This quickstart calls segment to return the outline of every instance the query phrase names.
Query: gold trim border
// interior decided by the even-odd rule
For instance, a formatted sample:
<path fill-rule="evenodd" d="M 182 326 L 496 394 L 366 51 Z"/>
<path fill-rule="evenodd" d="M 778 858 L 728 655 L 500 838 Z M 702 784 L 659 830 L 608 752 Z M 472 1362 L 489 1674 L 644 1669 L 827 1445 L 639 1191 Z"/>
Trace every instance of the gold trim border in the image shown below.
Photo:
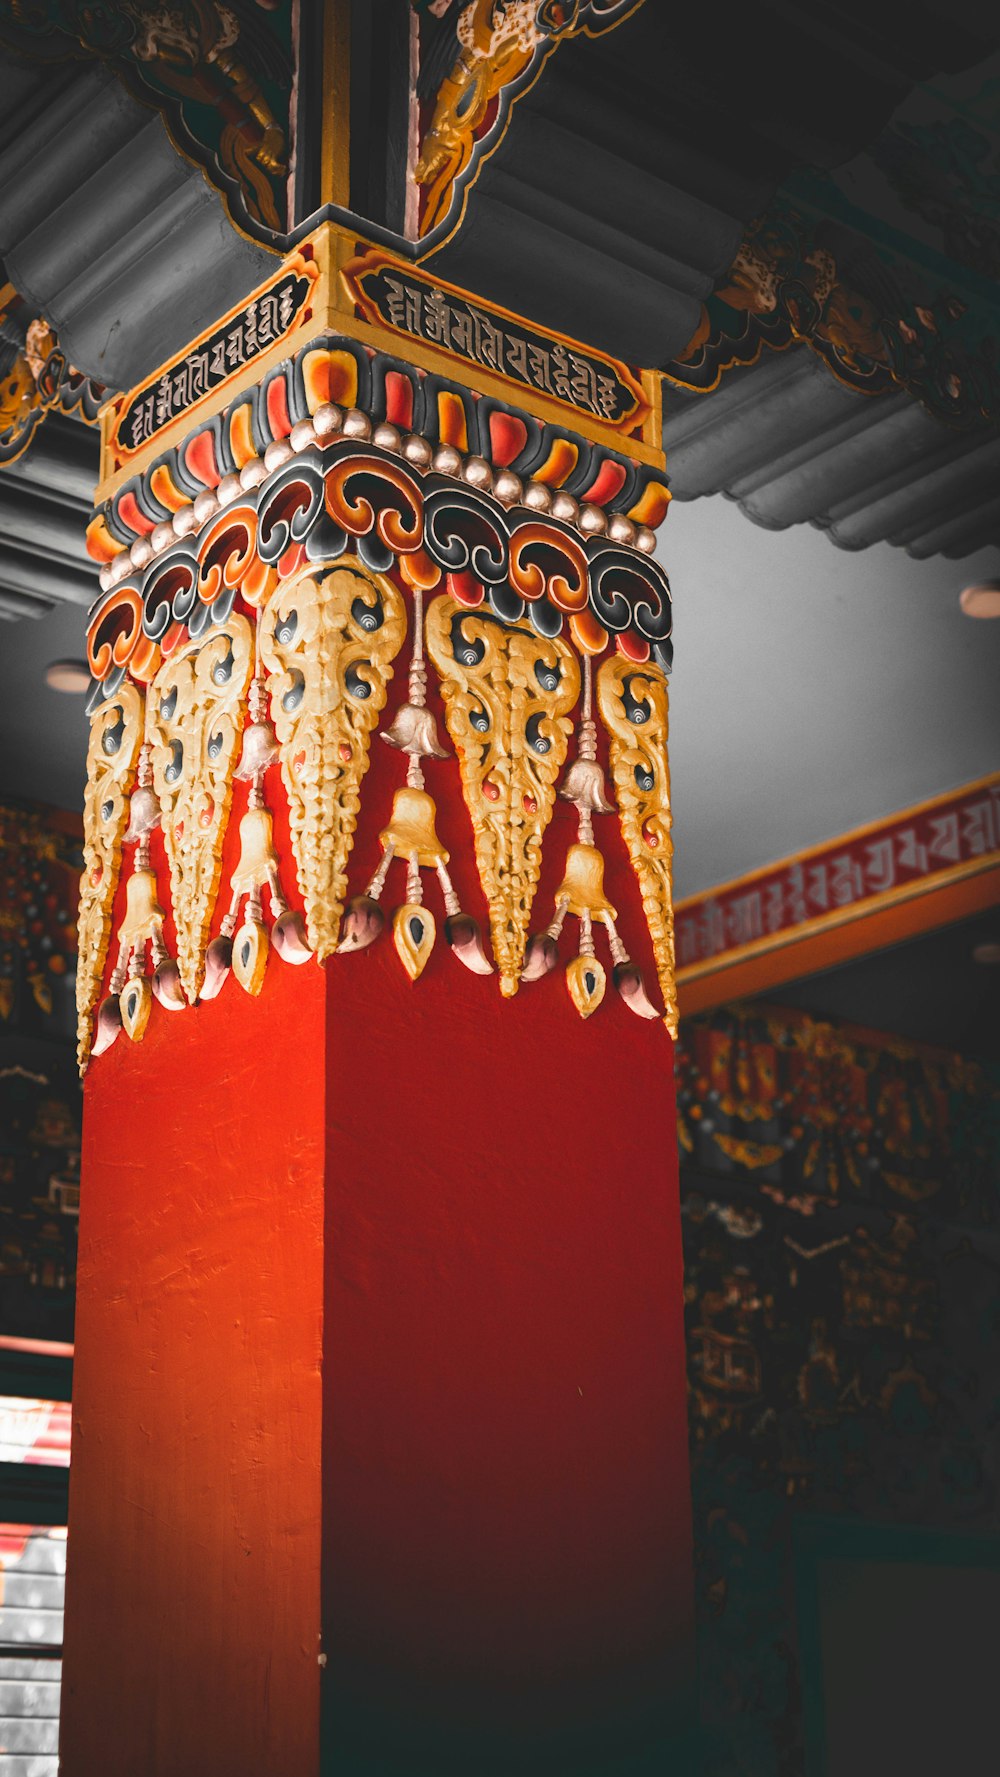
<path fill-rule="evenodd" d="M 349 306 L 345 314 L 359 337 L 417 365 L 498 399 L 625 455 L 662 467 L 662 390 L 658 372 L 633 367 L 584 341 L 552 329 L 441 278 L 379 246 L 364 246 L 363 251 L 343 259 L 338 252 L 338 292 Z M 557 397 L 548 397 L 511 377 L 495 372 L 371 317 L 372 301 L 356 282 L 358 273 L 383 267 L 397 268 L 401 275 L 467 303 L 500 320 L 507 320 L 549 341 L 568 347 L 610 368 L 637 398 L 638 407 L 627 423 L 639 429 L 635 436 L 610 422 L 604 422 Z M 356 306 L 368 312 L 363 320 L 356 316 Z M 341 234 L 338 243 L 350 238 Z"/>
<path fill-rule="evenodd" d="M 325 332 L 337 332 L 511 406 L 625 457 L 663 471 L 666 464 L 662 447 L 662 392 L 659 373 L 648 369 L 637 370 L 576 338 L 556 332 L 444 280 L 433 279 L 434 287 L 606 364 L 641 393 L 644 408 L 632 422 L 641 425 L 641 435 L 632 436 L 573 407 L 433 345 L 357 315 L 358 300 L 345 275 L 353 264 L 376 252 L 384 264 L 397 266 L 402 274 L 427 279 L 429 273 L 369 242 L 357 231 L 326 221 L 298 244 L 269 277 L 130 390 L 110 396 L 100 410 L 101 473 L 94 497 L 95 507 L 104 503 L 121 487 L 260 382 L 269 371 Z M 140 391 L 150 389 L 203 342 L 289 273 L 297 270 L 315 280 L 301 316 L 291 330 L 174 419 L 123 461 L 116 462 L 115 425 Z M 305 247 L 312 249 L 312 259 L 302 259 Z"/>
<path fill-rule="evenodd" d="M 125 482 L 137 476 L 207 420 L 213 418 L 249 388 L 255 388 L 273 366 L 284 361 L 329 326 L 327 309 L 330 265 L 329 224 L 324 224 L 290 253 L 264 282 L 256 287 L 130 390 L 115 394 L 100 408 L 101 446 L 101 475 L 94 497 L 95 506 L 103 503 Z M 113 467 L 115 457 L 121 457 L 115 434 L 118 420 L 141 392 L 151 390 L 163 376 L 182 363 L 201 343 L 244 312 L 250 303 L 268 292 L 287 275 L 294 272 L 313 278 L 313 287 L 297 320 L 287 332 L 189 407 Z M 302 248 L 312 246 L 312 259 L 303 258 Z"/>

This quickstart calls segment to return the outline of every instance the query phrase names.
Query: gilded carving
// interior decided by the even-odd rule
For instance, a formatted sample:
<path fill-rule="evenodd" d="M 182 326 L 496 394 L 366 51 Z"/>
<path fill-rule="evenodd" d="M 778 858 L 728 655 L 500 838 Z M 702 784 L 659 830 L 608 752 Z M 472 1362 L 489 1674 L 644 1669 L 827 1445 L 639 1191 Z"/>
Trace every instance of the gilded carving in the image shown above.
<path fill-rule="evenodd" d="M 573 723 L 567 718 L 580 696 L 580 669 L 576 655 L 562 638 L 544 638 L 526 627 L 506 627 L 443 596 L 432 603 L 427 618 L 427 648 L 440 675 L 448 729 L 460 759 L 464 796 L 472 818 L 479 875 L 489 904 L 492 939 L 505 997 L 517 992 L 523 966 L 531 908 L 539 880 L 543 837 L 554 806 L 556 781 L 564 763 Z"/>
<path fill-rule="evenodd" d="M 476 151 L 501 132 L 511 101 L 531 84 L 533 75 L 557 45 L 584 32 L 596 36 L 630 15 L 642 0 L 501 0 L 471 0 L 456 9 L 455 58 L 437 87 L 433 113 L 413 172 L 414 181 L 426 193 L 418 232 L 423 238 L 451 215 L 456 190 L 475 167 Z M 446 10 L 439 4 L 430 8 L 439 13 Z"/>
<path fill-rule="evenodd" d="M 99 706 L 92 718 L 87 760 L 87 783 L 84 808 L 84 867 L 81 880 L 78 932 L 79 955 L 76 988 L 78 1023 L 78 1059 L 82 1072 L 91 1053 L 92 1015 L 99 997 L 111 930 L 112 912 L 121 864 L 123 839 L 129 815 L 129 796 L 143 734 L 143 700 L 137 688 L 125 682 L 114 696 Z"/>
<path fill-rule="evenodd" d="M 598 706 L 609 735 L 611 769 L 618 800 L 622 832 L 639 883 L 666 1012 L 664 1021 L 676 1040 L 678 1016 L 676 991 L 671 871 L 672 851 L 669 767 L 667 748 L 668 726 L 668 696 L 666 678 L 651 669 L 643 669 L 619 653 L 604 660 L 598 671 Z"/>
<path fill-rule="evenodd" d="M 280 584 L 262 612 L 260 643 L 290 814 L 291 832 L 310 945 L 321 962 L 336 950 L 344 904 L 348 863 L 360 805 L 360 787 L 369 763 L 370 737 L 385 703 L 392 667 L 406 634 L 405 605 L 393 582 L 345 556 L 325 570 Z"/>
<path fill-rule="evenodd" d="M 221 874 L 222 850 L 231 799 L 234 770 L 240 751 L 245 703 L 253 665 L 253 634 L 249 622 L 238 614 L 197 643 L 168 658 L 150 685 L 147 704 L 147 738 L 151 747 L 153 783 L 161 808 L 164 839 L 170 871 L 172 909 L 177 936 L 178 966 L 187 1001 L 194 1005 L 204 980 L 205 952 Z"/>

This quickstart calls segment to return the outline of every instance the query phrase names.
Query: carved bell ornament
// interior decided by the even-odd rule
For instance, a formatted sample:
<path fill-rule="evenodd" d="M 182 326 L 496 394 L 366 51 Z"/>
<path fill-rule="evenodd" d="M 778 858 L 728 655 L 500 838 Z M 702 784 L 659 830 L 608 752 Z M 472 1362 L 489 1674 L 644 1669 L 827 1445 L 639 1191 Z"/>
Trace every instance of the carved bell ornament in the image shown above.
<path fill-rule="evenodd" d="M 568 911 L 580 919 L 584 913 L 603 918 L 606 913 L 614 920 L 617 916 L 615 910 L 604 894 L 604 859 L 595 846 L 577 843 L 569 847 L 564 878 L 556 893 L 556 905 L 564 903 Z"/>
<path fill-rule="evenodd" d="M 274 731 L 266 717 L 267 699 L 259 672 L 252 680 L 249 699 L 251 722 L 245 732 L 237 775 L 250 781 L 249 806 L 239 822 L 240 854 L 230 879 L 230 904 L 217 935 L 208 946 L 201 997 L 210 1000 L 218 996 L 231 970 L 245 992 L 255 998 L 263 987 L 271 944 L 284 961 L 300 965 L 312 956 L 301 914 L 289 908 L 280 883 L 279 862 L 273 839 L 273 816 L 264 799 L 264 774 L 279 754 Z M 263 914 L 263 896 L 266 890 L 274 923 L 269 933 Z M 246 901 L 242 925 L 236 930 L 242 902 Z"/>
<path fill-rule="evenodd" d="M 603 769 L 596 760 L 578 758 L 569 767 L 559 793 L 563 798 L 587 809 L 592 813 L 614 813 L 614 806 L 608 799 Z"/>
<path fill-rule="evenodd" d="M 381 738 L 388 744 L 415 757 L 444 759 L 449 756 L 446 749 L 440 744 L 433 712 L 427 708 L 407 702 L 401 706 L 391 726 L 381 732 Z"/>
<path fill-rule="evenodd" d="M 420 866 L 434 868 L 449 861 L 449 853 L 444 849 L 436 832 L 437 811 L 433 798 L 424 790 L 407 785 L 395 791 L 390 821 L 380 834 L 379 839 L 383 851 L 415 862 Z"/>
<path fill-rule="evenodd" d="M 151 788 L 138 788 L 134 791 L 130 800 L 130 812 L 129 825 L 124 837 L 124 844 L 136 842 L 152 833 L 161 824 L 161 812 L 158 800 Z"/>

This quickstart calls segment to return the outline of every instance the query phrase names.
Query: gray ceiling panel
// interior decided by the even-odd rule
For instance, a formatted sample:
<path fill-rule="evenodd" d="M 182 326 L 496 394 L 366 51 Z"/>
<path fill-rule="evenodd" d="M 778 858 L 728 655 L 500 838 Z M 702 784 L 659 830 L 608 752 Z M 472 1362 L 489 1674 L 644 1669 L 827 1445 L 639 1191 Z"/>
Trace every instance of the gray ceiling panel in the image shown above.
<path fill-rule="evenodd" d="M 720 492 L 728 494 L 754 522 L 775 530 L 806 521 L 819 525 L 842 549 L 857 550 L 885 541 L 908 548 L 919 558 L 929 553 L 924 539 L 949 521 L 941 552 L 956 559 L 1000 538 L 993 516 L 1000 477 L 1000 442 L 993 431 L 948 429 L 905 394 L 865 398 L 842 386 L 805 345 L 781 353 L 766 353 L 758 364 L 731 371 L 718 391 L 698 396 L 665 390 L 664 444 L 671 490 L 681 502 Z"/>
<path fill-rule="evenodd" d="M 112 388 L 131 388 L 273 271 L 275 257 L 237 233 L 204 176 L 173 149 L 158 115 L 132 100 L 115 78 L 93 62 L 67 78 L 42 69 L 33 80 L 8 57 L 0 67 L 0 115 L 9 96 L 17 92 L 17 125 L 0 128 L 0 253 L 17 291 L 54 325 L 71 363 Z"/>

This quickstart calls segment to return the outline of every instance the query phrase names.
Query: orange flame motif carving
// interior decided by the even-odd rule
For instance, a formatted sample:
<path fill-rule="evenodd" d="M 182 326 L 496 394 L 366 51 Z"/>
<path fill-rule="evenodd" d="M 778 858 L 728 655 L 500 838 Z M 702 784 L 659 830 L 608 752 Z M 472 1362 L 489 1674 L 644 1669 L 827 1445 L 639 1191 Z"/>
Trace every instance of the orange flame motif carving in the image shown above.
<path fill-rule="evenodd" d="M 422 542 L 422 498 L 416 484 L 402 468 L 381 458 L 353 455 L 336 462 L 326 475 L 326 503 L 328 512 L 349 535 L 364 536 L 373 529 L 388 549 L 397 554 L 417 550 Z"/>

